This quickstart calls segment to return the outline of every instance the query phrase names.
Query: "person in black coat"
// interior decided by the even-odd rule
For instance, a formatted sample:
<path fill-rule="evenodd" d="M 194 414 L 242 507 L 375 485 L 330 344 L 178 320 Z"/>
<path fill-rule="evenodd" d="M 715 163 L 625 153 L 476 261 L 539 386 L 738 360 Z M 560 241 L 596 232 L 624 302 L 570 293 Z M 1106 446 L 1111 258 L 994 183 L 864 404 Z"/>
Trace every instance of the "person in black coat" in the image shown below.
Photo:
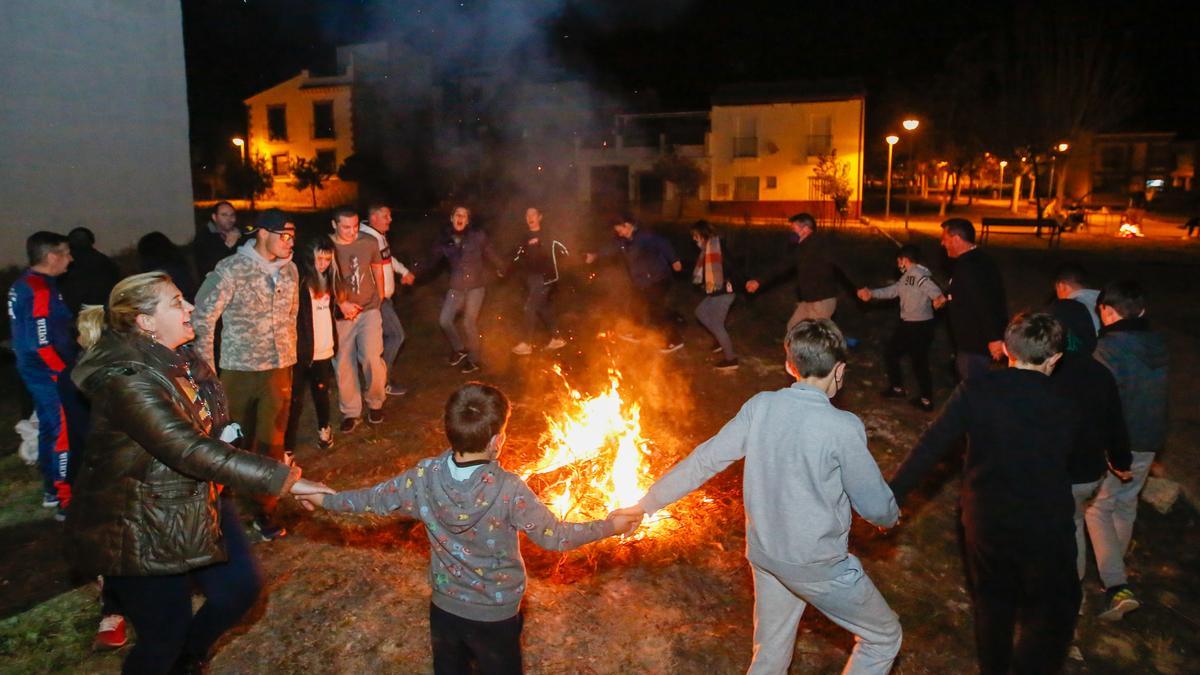
<path fill-rule="evenodd" d="M 229 201 L 221 201 L 216 204 L 210 213 L 210 219 L 194 239 L 192 248 L 197 274 L 201 282 L 208 273 L 213 270 L 219 261 L 235 252 L 241 233 L 237 226 L 237 212 Z"/>
<path fill-rule="evenodd" d="M 1050 377 L 1062 356 L 1063 327 L 1047 314 L 1017 315 L 1003 334 L 1010 367 L 961 381 L 939 415 L 899 467 L 889 483 L 899 505 L 944 456 L 967 437 L 960 501 L 967 584 L 973 598 L 978 656 L 982 673 L 1048 673 L 1060 670 L 1071 641 L 1081 597 L 1080 584 L 1076 575 L 1070 459 L 1082 423 L 1076 405 L 1056 392 Z"/>
<path fill-rule="evenodd" d="M 1004 285 L 998 268 L 991 257 L 976 247 L 974 226 L 967 219 L 953 218 L 942 223 L 941 244 L 952 261 L 952 274 L 944 304 L 948 305 L 948 317 L 950 332 L 955 347 L 955 367 L 961 381 L 987 372 L 992 362 L 1004 358 L 1004 334 L 1008 316 Z"/>
<path fill-rule="evenodd" d="M 335 274 L 333 268 L 335 249 L 333 241 L 327 236 L 320 236 L 301 249 L 296 257 L 301 283 L 297 314 L 297 361 L 293 369 L 291 402 L 284 440 L 285 454 L 294 451 L 306 384 L 312 396 L 318 425 L 318 445 L 322 450 L 333 446 L 329 390 L 334 380 L 333 358 L 338 348 L 334 294 Z"/>
<path fill-rule="evenodd" d="M 68 234 L 68 242 L 73 260 L 69 266 L 66 273 L 58 278 L 58 287 L 64 301 L 73 314 L 78 315 L 82 305 L 103 305 L 107 303 L 109 294 L 121 276 L 119 268 L 109 257 L 95 249 L 95 235 L 86 227 L 77 227 Z"/>

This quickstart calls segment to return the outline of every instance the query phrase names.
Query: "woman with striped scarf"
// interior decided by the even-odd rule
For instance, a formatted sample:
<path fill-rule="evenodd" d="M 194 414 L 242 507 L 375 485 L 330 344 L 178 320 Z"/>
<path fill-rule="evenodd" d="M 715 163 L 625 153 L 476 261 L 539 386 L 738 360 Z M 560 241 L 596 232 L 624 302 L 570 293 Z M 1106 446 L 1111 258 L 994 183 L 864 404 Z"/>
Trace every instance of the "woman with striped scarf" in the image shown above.
<path fill-rule="evenodd" d="M 729 371 L 737 369 L 739 364 L 729 335 L 725 327 L 725 321 L 735 297 L 732 282 L 726 272 L 722 250 L 721 240 L 707 221 L 699 220 L 691 227 L 691 235 L 700 250 L 693 272 L 693 283 L 701 287 L 706 296 L 695 309 L 695 317 L 714 337 L 722 354 L 722 359 L 715 364 L 716 370 Z"/>

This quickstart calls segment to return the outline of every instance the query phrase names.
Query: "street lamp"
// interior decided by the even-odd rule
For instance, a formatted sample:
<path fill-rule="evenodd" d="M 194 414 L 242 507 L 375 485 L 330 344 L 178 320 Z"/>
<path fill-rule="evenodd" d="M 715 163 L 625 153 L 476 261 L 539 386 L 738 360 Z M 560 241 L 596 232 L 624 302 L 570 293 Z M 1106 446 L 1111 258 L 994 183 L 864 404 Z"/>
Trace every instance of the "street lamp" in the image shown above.
<path fill-rule="evenodd" d="M 905 200 L 905 230 L 909 228 L 910 207 L 911 185 L 911 177 L 915 176 L 915 171 L 912 166 L 913 160 L 913 147 L 914 143 L 910 143 L 908 153 L 909 157 L 910 179 L 906 181 Z M 913 132 L 918 128 L 920 123 L 918 119 L 910 118 L 903 120 L 902 125 L 907 132 Z"/>
<path fill-rule="evenodd" d="M 1066 152 L 1070 147 L 1067 142 L 1060 142 L 1057 146 L 1057 150 L 1060 152 Z"/>
<path fill-rule="evenodd" d="M 888 154 L 886 184 L 885 211 L 885 222 L 890 221 L 890 209 L 891 189 L 894 145 L 898 142 L 899 137 L 893 134 L 885 137 L 885 140 L 888 146 Z"/>
<path fill-rule="evenodd" d="M 233 145 L 239 148 L 241 153 L 241 158 L 244 166 L 246 162 L 246 147 L 245 140 L 240 137 L 233 137 L 232 140 Z"/>
<path fill-rule="evenodd" d="M 1047 195 L 1048 198 L 1054 194 L 1055 188 L 1055 176 L 1057 159 L 1057 155 L 1052 155 L 1051 169 L 1049 183 L 1047 189 L 1048 194 Z M 1066 153 L 1070 146 L 1069 143 L 1065 142 L 1061 142 L 1053 148 L 1060 153 Z"/>
<path fill-rule="evenodd" d="M 1005 169 L 1008 164 L 1008 160 L 1001 160 L 999 163 L 1000 170 L 999 179 L 999 190 L 1001 198 L 1003 198 L 1004 180 L 1004 175 Z"/>

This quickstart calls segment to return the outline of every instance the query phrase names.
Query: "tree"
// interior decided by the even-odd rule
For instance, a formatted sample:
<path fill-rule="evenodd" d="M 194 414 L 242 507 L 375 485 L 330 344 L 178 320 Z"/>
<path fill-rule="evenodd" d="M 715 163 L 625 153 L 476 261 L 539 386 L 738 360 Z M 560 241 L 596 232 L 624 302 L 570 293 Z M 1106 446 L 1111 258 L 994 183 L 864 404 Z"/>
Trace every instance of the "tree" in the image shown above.
<path fill-rule="evenodd" d="M 848 163 L 837 161 L 837 148 L 833 148 L 828 155 L 818 155 L 818 160 L 813 172 L 822 194 L 832 200 L 837 216 L 843 218 L 847 215 L 849 199 L 853 191 L 850 181 L 850 167 Z"/>
<path fill-rule="evenodd" d="M 298 190 L 310 189 L 312 200 L 312 208 L 317 209 L 316 192 L 324 188 L 324 182 L 332 176 L 332 172 L 327 171 L 320 165 L 316 159 L 307 160 L 303 158 L 297 158 L 292 167 L 291 173 L 293 180 L 293 187 Z"/>
<path fill-rule="evenodd" d="M 228 179 L 236 193 L 249 198 L 251 211 L 255 210 L 255 200 L 267 194 L 273 189 L 274 178 L 265 156 L 259 154 L 247 164 L 237 164 L 230 170 Z"/>
<path fill-rule="evenodd" d="M 652 168 L 652 174 L 675 185 L 679 196 L 677 218 L 682 216 L 685 196 L 691 196 L 696 194 L 701 184 L 705 178 L 705 174 L 695 161 L 690 158 L 679 155 L 672 146 L 666 153 L 658 158 Z"/>

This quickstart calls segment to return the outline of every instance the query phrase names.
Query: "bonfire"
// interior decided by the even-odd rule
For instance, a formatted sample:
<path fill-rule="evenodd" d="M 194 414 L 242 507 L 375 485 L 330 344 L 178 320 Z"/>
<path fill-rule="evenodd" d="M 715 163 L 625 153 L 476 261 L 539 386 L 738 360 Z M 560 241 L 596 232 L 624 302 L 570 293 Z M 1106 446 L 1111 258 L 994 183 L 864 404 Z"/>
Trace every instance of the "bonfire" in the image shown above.
<path fill-rule="evenodd" d="M 539 437 L 540 458 L 520 472 L 524 480 L 537 475 L 546 483 L 539 495 L 559 518 L 574 521 L 602 519 L 614 509 L 634 505 L 645 493 L 654 480 L 650 472 L 651 442 L 642 435 L 640 406 L 621 397 L 621 374 L 614 368 L 608 369 L 607 388 L 593 396 L 588 396 L 571 387 L 560 368 L 556 365 L 552 369 L 563 384 L 564 394 L 561 411 L 545 414 L 548 429 Z M 653 515 L 630 539 L 639 539 L 656 534 L 670 514 L 665 510 Z"/>
<path fill-rule="evenodd" d="M 1121 225 L 1117 232 L 1117 236 L 1121 238 L 1140 238 L 1145 236 L 1140 226 L 1134 222 L 1124 221 Z"/>

